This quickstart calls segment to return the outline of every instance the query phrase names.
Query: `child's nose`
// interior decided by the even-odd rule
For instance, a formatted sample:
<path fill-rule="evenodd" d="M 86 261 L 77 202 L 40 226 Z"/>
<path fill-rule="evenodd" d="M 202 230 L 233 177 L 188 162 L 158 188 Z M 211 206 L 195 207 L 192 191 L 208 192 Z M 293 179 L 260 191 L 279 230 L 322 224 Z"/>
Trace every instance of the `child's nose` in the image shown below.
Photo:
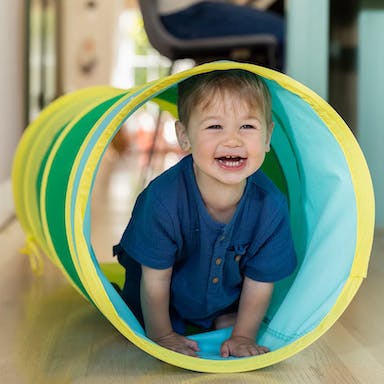
<path fill-rule="evenodd" d="M 238 132 L 234 130 L 233 131 L 229 131 L 226 136 L 224 143 L 225 146 L 230 147 L 237 147 L 242 145 L 242 141 Z"/>

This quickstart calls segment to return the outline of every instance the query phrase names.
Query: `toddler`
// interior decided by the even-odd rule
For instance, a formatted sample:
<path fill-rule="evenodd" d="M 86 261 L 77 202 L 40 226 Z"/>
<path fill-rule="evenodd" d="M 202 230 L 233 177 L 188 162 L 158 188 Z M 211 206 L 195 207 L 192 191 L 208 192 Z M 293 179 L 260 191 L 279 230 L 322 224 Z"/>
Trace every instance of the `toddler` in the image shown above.
<path fill-rule="evenodd" d="M 178 85 L 178 107 L 179 119 L 175 124 L 178 141 L 182 149 L 190 154 L 150 183 L 137 199 L 131 218 L 119 244 L 114 249 L 119 261 L 126 269 L 126 278 L 122 296 L 145 329 L 149 338 L 166 348 L 192 356 L 198 356 L 199 345 L 185 336 L 186 326 L 191 325 L 207 330 L 233 326 L 230 338 L 221 345 L 220 356 L 251 356 L 268 352 L 268 348 L 257 344 L 256 339 L 259 328 L 269 304 L 275 281 L 285 278 L 295 270 L 296 257 L 292 240 L 286 198 L 260 169 L 270 145 L 273 127 L 270 96 L 267 86 L 258 75 L 244 70 L 232 69 L 214 71 L 193 76 Z"/>

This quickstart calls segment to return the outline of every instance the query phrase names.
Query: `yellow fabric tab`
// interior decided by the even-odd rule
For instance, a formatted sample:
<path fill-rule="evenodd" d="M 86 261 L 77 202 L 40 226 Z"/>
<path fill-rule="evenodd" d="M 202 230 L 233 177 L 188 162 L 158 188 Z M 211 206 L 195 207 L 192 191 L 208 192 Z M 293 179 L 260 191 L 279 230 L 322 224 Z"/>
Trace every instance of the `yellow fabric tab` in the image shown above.
<path fill-rule="evenodd" d="M 42 253 L 33 236 L 32 235 L 28 235 L 26 239 L 26 243 L 24 247 L 20 251 L 21 254 L 26 254 L 29 258 L 30 263 L 32 271 L 38 276 L 42 275 L 44 271 L 44 263 L 42 255 Z"/>

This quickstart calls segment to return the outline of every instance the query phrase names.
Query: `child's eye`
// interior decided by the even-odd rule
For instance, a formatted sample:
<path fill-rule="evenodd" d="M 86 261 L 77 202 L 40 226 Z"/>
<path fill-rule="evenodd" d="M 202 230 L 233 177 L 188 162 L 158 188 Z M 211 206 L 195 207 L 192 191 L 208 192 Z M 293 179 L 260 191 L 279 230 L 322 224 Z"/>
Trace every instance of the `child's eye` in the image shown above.
<path fill-rule="evenodd" d="M 211 125 L 206 128 L 207 129 L 221 129 L 222 127 L 222 126 L 218 124 L 213 124 L 215 125 Z"/>
<path fill-rule="evenodd" d="M 254 125 L 250 124 L 245 124 L 241 126 L 241 129 L 256 129 L 256 127 Z"/>

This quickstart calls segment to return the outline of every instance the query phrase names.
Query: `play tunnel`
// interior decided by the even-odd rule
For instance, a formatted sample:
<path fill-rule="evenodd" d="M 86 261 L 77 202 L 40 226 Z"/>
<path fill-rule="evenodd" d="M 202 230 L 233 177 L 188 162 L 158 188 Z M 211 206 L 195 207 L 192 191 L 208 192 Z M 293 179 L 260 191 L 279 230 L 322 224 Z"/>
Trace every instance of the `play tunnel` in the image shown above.
<path fill-rule="evenodd" d="M 331 106 L 309 89 L 285 75 L 259 66 L 230 62 L 215 62 L 196 67 L 147 84 L 127 90 L 110 87 L 91 87 L 64 96 L 51 103 L 26 130 L 18 146 L 13 169 L 13 188 L 17 216 L 26 235 L 27 242 L 26 249 L 32 256 L 40 250 L 58 266 L 77 290 L 91 303 L 128 339 L 139 348 L 165 362 L 191 370 L 205 372 L 236 372 L 253 370 L 274 364 L 295 354 L 312 343 L 331 327 L 346 308 L 366 276 L 374 229 L 374 199 L 370 175 L 363 155 L 354 137 L 344 122 Z M 263 168 L 288 198 L 294 242 L 300 263 L 294 275 L 277 283 L 272 300 L 259 333 L 258 342 L 269 347 L 272 352 L 262 355 L 244 358 L 221 358 L 219 352 L 220 345 L 230 334 L 230 329 L 196 334 L 190 337 L 198 341 L 201 351 L 198 359 L 165 349 L 148 339 L 139 323 L 109 281 L 121 281 L 124 272 L 118 264 L 100 265 L 94 252 L 91 241 L 91 194 L 98 167 L 109 144 L 124 122 L 138 109 L 150 101 L 158 103 L 161 108 L 176 115 L 177 83 L 197 73 L 233 68 L 243 69 L 259 74 L 265 81 L 272 95 L 273 119 L 275 123 L 271 151 L 268 155 Z"/>

